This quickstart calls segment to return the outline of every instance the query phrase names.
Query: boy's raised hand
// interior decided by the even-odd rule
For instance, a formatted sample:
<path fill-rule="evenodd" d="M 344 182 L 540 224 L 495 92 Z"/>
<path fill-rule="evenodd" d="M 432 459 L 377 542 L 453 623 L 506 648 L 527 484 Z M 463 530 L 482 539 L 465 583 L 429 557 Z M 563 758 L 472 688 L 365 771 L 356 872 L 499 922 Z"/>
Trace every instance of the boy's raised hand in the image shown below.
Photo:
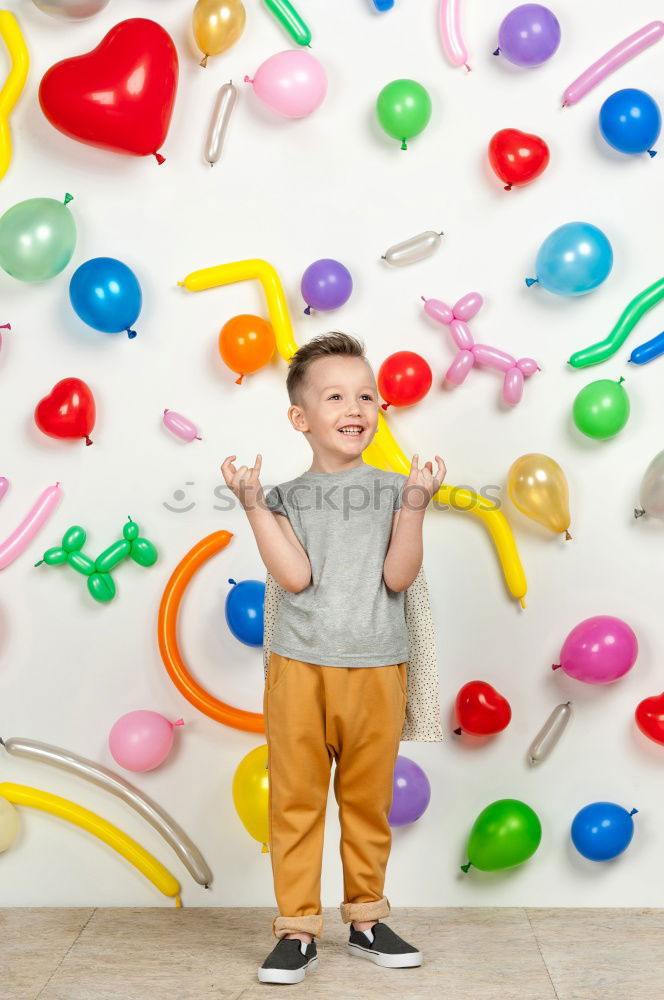
<path fill-rule="evenodd" d="M 443 482 L 447 470 L 444 462 L 440 456 L 436 455 L 437 470 L 434 475 L 431 461 L 426 462 L 420 470 L 418 463 L 419 456 L 415 454 L 412 459 L 407 482 L 404 487 L 405 496 L 404 505 L 420 509 L 426 507 Z"/>
<path fill-rule="evenodd" d="M 227 457 L 221 465 L 221 470 L 226 484 L 237 497 L 244 508 L 253 508 L 257 505 L 257 501 L 262 497 L 262 487 L 259 479 L 262 461 L 261 455 L 257 454 L 255 464 L 252 468 L 242 464 L 238 470 L 232 462 L 238 456 L 232 455 Z"/>

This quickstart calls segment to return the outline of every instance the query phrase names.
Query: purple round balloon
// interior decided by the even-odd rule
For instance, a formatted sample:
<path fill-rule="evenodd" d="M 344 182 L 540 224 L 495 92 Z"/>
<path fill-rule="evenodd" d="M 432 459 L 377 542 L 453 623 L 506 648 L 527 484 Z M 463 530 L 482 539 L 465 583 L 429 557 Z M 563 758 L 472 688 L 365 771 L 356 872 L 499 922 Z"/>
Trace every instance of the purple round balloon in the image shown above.
<path fill-rule="evenodd" d="M 501 54 L 512 63 L 522 67 L 531 67 L 539 65 L 549 59 L 556 51 L 560 43 L 561 33 L 559 22 L 551 10 L 540 4 L 530 3 L 518 6 L 506 15 L 499 28 L 499 47 L 494 54 Z"/>
<path fill-rule="evenodd" d="M 394 785 L 393 800 L 388 820 L 390 826 L 397 827 L 409 824 L 420 818 L 427 808 L 430 800 L 431 792 L 430 783 L 424 770 L 412 759 L 399 755 L 396 762 L 394 773 Z"/>
<path fill-rule="evenodd" d="M 326 311 L 338 308 L 348 301 L 353 289 L 353 283 L 351 275 L 347 268 L 338 261 L 331 259 L 322 259 L 314 262 L 305 270 L 301 283 L 301 290 L 303 298 L 308 303 L 304 313 L 309 314 L 311 310 Z"/>

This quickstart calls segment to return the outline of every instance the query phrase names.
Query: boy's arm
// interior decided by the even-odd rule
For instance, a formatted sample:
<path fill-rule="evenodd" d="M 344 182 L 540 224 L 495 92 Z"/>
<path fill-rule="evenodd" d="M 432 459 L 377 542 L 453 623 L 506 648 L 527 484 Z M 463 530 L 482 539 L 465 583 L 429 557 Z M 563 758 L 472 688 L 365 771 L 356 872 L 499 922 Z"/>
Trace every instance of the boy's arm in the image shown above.
<path fill-rule="evenodd" d="M 383 578 L 387 587 L 396 592 L 407 589 L 415 579 L 421 567 L 423 559 L 423 550 L 422 527 L 426 508 L 420 509 L 402 507 L 394 513 L 390 540 L 383 568 Z"/>
<path fill-rule="evenodd" d="M 250 525 L 253 531 L 261 557 L 267 569 L 278 584 L 286 590 L 295 593 L 304 589 L 311 582 L 311 566 L 306 552 L 297 538 L 287 516 L 281 515 L 273 512 L 263 504 L 259 503 L 245 510 Z"/>

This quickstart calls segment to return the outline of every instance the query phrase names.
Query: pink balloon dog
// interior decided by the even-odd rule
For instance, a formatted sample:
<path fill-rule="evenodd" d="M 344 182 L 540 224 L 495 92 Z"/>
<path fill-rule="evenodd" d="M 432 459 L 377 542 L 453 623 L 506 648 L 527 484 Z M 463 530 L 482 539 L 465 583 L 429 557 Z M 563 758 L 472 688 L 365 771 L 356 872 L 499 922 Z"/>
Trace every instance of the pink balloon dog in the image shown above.
<path fill-rule="evenodd" d="M 560 664 L 553 664 L 553 670 L 561 668 L 570 676 L 578 680 L 593 684 L 604 684 L 617 680 L 629 671 L 635 662 L 638 652 L 638 643 L 635 633 L 624 621 L 611 616 L 597 616 L 582 621 L 569 633 L 562 647 Z"/>
<path fill-rule="evenodd" d="M 449 327 L 454 341 L 459 350 L 444 378 L 444 382 L 457 386 L 463 383 L 475 363 L 486 365 L 504 373 L 502 396 L 507 405 L 515 405 L 522 399 L 524 378 L 540 370 L 537 362 L 530 358 L 516 359 L 500 349 L 487 345 L 475 343 L 467 322 L 476 315 L 484 302 L 480 293 L 472 292 L 465 295 L 451 308 L 440 300 L 423 298 L 425 314 Z"/>

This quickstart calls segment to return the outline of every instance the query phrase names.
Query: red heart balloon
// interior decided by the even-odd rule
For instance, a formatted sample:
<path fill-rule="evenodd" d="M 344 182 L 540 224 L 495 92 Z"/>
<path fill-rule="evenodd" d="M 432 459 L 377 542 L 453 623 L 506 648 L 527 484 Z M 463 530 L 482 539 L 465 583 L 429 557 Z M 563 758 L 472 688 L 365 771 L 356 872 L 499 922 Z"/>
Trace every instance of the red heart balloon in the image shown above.
<path fill-rule="evenodd" d="M 513 185 L 519 185 L 527 183 L 541 174 L 549 163 L 550 153 L 546 142 L 538 136 L 509 128 L 498 131 L 491 139 L 489 145 L 489 160 L 494 171 L 505 184 L 505 189 L 510 190 Z"/>
<path fill-rule="evenodd" d="M 637 707 L 635 714 L 636 721 L 641 732 L 655 742 L 664 745 L 664 692 L 658 696 L 654 696 L 644 699 Z"/>
<path fill-rule="evenodd" d="M 93 443 L 89 436 L 95 424 L 96 410 L 94 398 L 88 385 L 82 380 L 75 378 L 65 378 L 56 384 L 49 395 L 42 399 L 36 406 L 34 416 L 38 428 L 44 433 L 52 437 L 67 439 L 84 437 L 88 446 Z"/>
<path fill-rule="evenodd" d="M 489 684 L 482 681 L 470 681 L 462 687 L 456 697 L 455 709 L 460 728 L 454 731 L 459 734 L 463 731 L 472 735 L 488 735 L 497 733 L 506 728 L 511 719 L 511 709 L 508 701 Z"/>
<path fill-rule="evenodd" d="M 141 155 L 154 154 L 161 163 L 164 159 L 156 152 L 166 138 L 174 104 L 178 78 L 178 56 L 173 42 L 167 31 L 154 21 L 143 18 L 130 18 L 115 25 L 92 52 L 58 62 L 45 73 L 39 88 L 39 98 L 42 109 L 51 124 L 70 138 L 107 149 Z"/>

